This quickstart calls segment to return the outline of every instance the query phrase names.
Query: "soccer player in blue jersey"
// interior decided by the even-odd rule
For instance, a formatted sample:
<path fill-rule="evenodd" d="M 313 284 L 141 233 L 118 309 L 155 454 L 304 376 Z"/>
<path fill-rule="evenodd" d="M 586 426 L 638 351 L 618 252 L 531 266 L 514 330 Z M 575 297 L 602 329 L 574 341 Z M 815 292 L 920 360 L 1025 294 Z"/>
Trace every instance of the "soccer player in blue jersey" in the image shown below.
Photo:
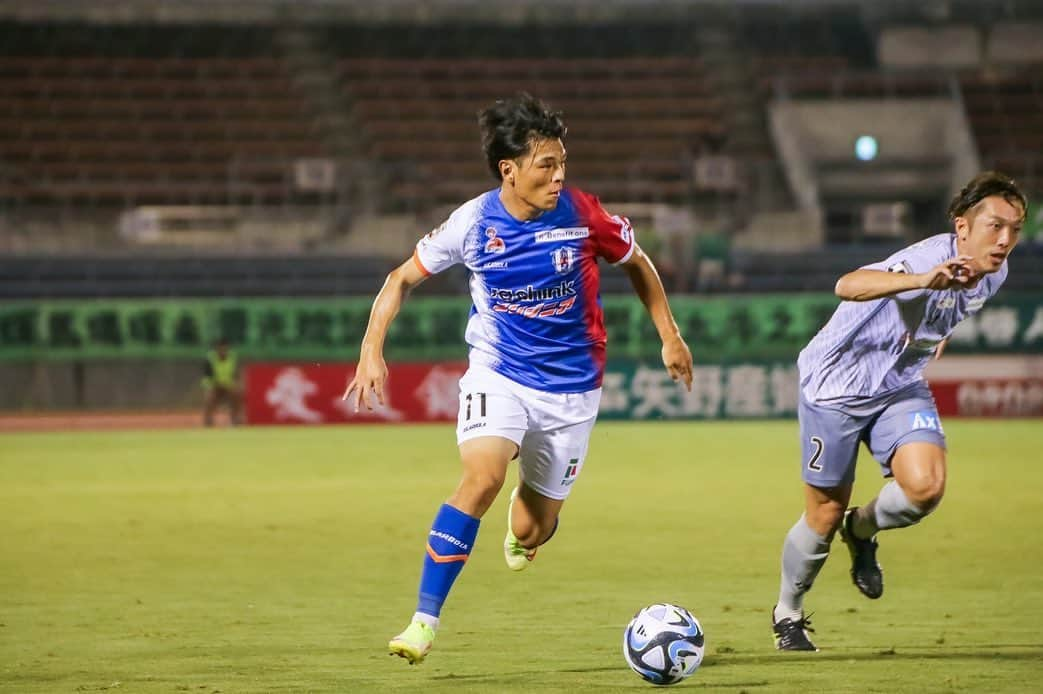
<path fill-rule="evenodd" d="M 470 272 L 471 310 L 464 337 L 469 347 L 469 368 L 461 380 L 457 438 L 463 470 L 458 486 L 438 511 L 428 535 L 416 612 L 408 627 L 388 643 L 390 652 L 419 664 L 431 649 L 443 603 L 474 546 L 480 521 L 503 486 L 510 461 L 519 460 L 519 483 L 512 492 L 504 550 L 509 569 L 523 570 L 556 530 L 559 512 L 586 460 L 589 437 L 596 418 L 606 357 L 606 335 L 600 301 L 598 258 L 622 266 L 650 314 L 662 341 L 662 360 L 670 375 L 691 388 L 692 356 L 674 320 L 656 269 L 637 244 L 627 219 L 606 213 L 595 196 L 564 185 L 566 162 L 562 116 L 527 94 L 497 102 L 479 115 L 483 147 L 490 171 L 500 185 L 455 209 L 447 221 L 419 241 L 413 257 L 391 272 L 374 302 L 356 373 L 344 394 L 356 409 L 382 403 L 387 368 L 381 352 L 389 326 L 409 291 L 429 276 L 462 262 Z"/>
<path fill-rule="evenodd" d="M 788 533 L 783 544 L 780 595 L 771 617 L 778 650 L 814 651 L 802 602 L 828 555 L 832 537 L 837 529 L 851 556 L 853 583 L 868 599 L 883 595 L 883 573 L 876 559 L 877 532 L 916 524 L 940 504 L 946 483 L 946 444 L 941 422 L 922 372 L 932 357 L 937 358 L 958 322 L 976 313 L 998 291 L 1007 276 L 1007 257 L 1016 245 L 1027 210 L 1026 198 L 1009 177 L 989 171 L 971 180 L 952 201 L 948 209 L 954 232 L 935 235 L 900 251 L 881 262 L 871 264 L 840 277 L 835 292 L 843 301 L 828 322 L 799 355 L 800 390 L 798 414 L 803 452 L 802 471 L 806 511 Z M 863 441 L 878 462 L 887 481 L 875 499 L 861 507 L 849 507 L 858 448 Z"/>

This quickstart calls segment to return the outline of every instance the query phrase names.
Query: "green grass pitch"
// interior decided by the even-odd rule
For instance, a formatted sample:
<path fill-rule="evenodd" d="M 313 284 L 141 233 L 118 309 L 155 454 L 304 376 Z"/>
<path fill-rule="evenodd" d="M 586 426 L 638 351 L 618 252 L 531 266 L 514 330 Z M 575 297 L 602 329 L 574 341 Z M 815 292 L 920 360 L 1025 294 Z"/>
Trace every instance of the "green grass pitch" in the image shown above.
<path fill-rule="evenodd" d="M 415 668 L 385 654 L 386 643 L 412 615 L 425 537 L 436 508 L 454 487 L 458 474 L 452 426 L 257 429 L 140 433 L 9 434 L 0 438 L 0 692 L 96 692 L 637 692 L 651 689 L 626 667 L 621 654 L 621 631 L 638 607 L 673 600 L 696 613 L 708 634 L 705 665 L 675 690 L 718 692 L 1029 692 L 1043 683 L 1043 504 L 1043 428 L 1039 421 L 948 420 L 950 480 L 940 511 L 918 526 L 880 536 L 887 591 L 880 601 L 864 600 L 849 582 L 846 552 L 838 542 L 808 601 L 822 653 L 793 655 L 773 651 L 768 612 L 777 594 L 780 543 L 801 510 L 796 422 L 672 423 L 602 423 L 595 429 L 589 460 L 564 510 L 560 532 L 524 574 L 508 572 L 501 557 L 506 492 L 486 516 L 476 549 L 443 613 L 443 628 L 427 662 Z M 863 455 L 854 503 L 868 500 L 881 483 L 875 463 Z"/>

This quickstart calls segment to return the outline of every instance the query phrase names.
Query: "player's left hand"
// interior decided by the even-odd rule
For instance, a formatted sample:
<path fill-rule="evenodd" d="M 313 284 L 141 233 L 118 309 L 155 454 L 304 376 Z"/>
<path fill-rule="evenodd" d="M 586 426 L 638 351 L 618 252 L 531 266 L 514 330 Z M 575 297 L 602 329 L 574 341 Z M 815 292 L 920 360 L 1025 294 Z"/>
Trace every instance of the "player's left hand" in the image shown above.
<path fill-rule="evenodd" d="M 691 392 L 692 379 L 693 359 L 689 348 L 683 339 L 678 335 L 663 342 L 662 354 L 663 363 L 674 382 L 683 381 L 688 391 Z"/>

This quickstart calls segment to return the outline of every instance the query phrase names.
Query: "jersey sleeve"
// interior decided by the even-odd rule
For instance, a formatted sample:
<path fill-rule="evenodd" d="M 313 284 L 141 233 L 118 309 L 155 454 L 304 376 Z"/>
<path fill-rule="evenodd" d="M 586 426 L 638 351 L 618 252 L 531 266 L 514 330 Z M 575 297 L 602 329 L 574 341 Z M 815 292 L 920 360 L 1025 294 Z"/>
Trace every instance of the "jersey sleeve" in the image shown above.
<path fill-rule="evenodd" d="M 630 259 L 635 247 L 635 241 L 633 229 L 628 219 L 618 215 L 610 215 L 601 205 L 598 197 L 577 191 L 579 198 L 579 202 L 594 240 L 597 254 L 611 264 L 621 264 Z"/>
<path fill-rule="evenodd" d="M 917 274 L 926 272 L 945 260 L 946 249 L 938 244 L 926 242 L 921 242 L 907 247 L 896 252 L 884 260 L 863 266 L 864 269 L 910 274 Z M 895 295 L 899 300 L 906 301 L 914 299 L 930 291 L 926 289 L 912 289 Z"/>
<path fill-rule="evenodd" d="M 473 221 L 475 206 L 472 201 L 455 210 L 447 220 L 419 240 L 414 251 L 413 260 L 424 275 L 436 274 L 464 261 L 464 247 L 467 233 Z"/>

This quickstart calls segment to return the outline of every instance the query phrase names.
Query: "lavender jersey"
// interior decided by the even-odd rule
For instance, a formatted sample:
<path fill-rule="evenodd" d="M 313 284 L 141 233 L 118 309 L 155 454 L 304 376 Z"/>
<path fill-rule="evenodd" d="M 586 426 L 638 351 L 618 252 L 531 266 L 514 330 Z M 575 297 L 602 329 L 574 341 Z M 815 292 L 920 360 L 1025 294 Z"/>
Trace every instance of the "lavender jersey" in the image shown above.
<path fill-rule="evenodd" d="M 966 290 L 911 290 L 889 297 L 863 302 L 843 301 L 828 322 L 801 352 L 798 361 L 802 394 L 807 401 L 817 403 L 851 404 L 884 395 L 923 379 L 923 372 L 940 342 L 950 336 L 959 322 L 975 313 L 999 290 L 1007 275 L 1008 269 L 1005 261 L 997 272 L 985 275 L 974 288 Z M 946 233 L 933 236 L 897 252 L 882 262 L 866 265 L 866 269 L 908 273 L 922 273 L 957 255 L 955 234 Z"/>
<path fill-rule="evenodd" d="M 470 270 L 470 291 L 473 303 L 465 334 L 471 363 L 486 366 L 517 383 L 541 391 L 557 393 L 580 393 L 600 388 L 606 359 L 606 335 L 599 293 L 598 257 L 616 265 L 630 259 L 635 247 L 632 228 L 625 218 L 609 215 L 594 196 L 566 186 L 555 208 L 527 222 L 516 220 L 504 209 L 497 188 L 469 201 L 454 211 L 446 222 L 419 241 L 413 259 L 425 274 L 437 273 L 461 262 Z"/>

